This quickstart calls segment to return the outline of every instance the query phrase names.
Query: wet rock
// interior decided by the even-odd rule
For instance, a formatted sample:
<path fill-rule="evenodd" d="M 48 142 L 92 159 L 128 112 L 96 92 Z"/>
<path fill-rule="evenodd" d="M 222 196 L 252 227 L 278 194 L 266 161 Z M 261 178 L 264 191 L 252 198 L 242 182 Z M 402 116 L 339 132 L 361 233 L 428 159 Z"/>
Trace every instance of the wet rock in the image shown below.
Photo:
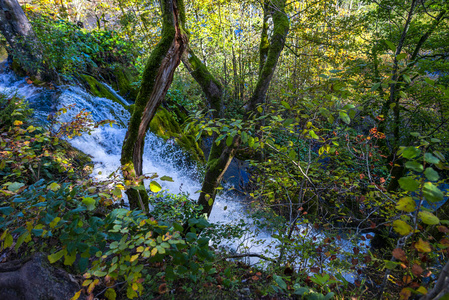
<path fill-rule="evenodd" d="M 70 275 L 64 271 L 51 266 L 48 262 L 46 255 L 40 253 L 34 255 L 31 259 L 14 261 L 3 263 L 0 264 L 0 299 L 29 300 L 49 300 L 70 299 L 80 288 L 78 282 Z M 86 299 L 82 295 L 79 299 Z"/>

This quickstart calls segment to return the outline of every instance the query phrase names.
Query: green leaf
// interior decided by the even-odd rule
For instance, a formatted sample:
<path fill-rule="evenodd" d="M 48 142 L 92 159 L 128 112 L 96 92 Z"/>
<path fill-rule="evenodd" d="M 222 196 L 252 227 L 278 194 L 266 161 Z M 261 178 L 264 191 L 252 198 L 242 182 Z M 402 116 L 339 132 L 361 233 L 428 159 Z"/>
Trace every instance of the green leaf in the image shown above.
<path fill-rule="evenodd" d="M 56 262 L 61 259 L 64 255 L 64 253 L 67 251 L 64 249 L 62 250 L 61 250 L 53 254 L 49 255 L 48 254 L 48 259 L 51 264 L 55 263 Z"/>
<path fill-rule="evenodd" d="M 254 146 L 255 140 L 254 138 L 250 136 L 248 140 L 248 146 L 252 148 Z"/>
<path fill-rule="evenodd" d="M 427 200 L 431 202 L 436 202 L 440 201 L 444 199 L 444 195 L 442 191 L 440 190 L 434 185 L 430 182 L 426 182 L 424 185 L 423 190 L 423 194 L 426 199 Z"/>
<path fill-rule="evenodd" d="M 281 101 L 281 104 L 287 109 L 291 109 L 290 105 L 286 102 L 285 101 Z"/>
<path fill-rule="evenodd" d="M 105 297 L 109 300 L 116 300 L 117 295 L 114 289 L 112 288 L 108 288 L 105 293 Z"/>
<path fill-rule="evenodd" d="M 410 192 L 416 191 L 419 187 L 419 182 L 413 178 L 411 177 L 402 177 L 398 181 L 402 189 L 406 190 L 407 191 L 412 191 Z"/>
<path fill-rule="evenodd" d="M 396 209 L 401 210 L 399 211 L 411 212 L 415 211 L 416 207 L 416 204 L 412 197 L 405 197 L 403 198 L 402 198 L 397 202 Z"/>
<path fill-rule="evenodd" d="M 311 137 L 315 139 L 319 139 L 318 135 L 316 135 L 316 133 L 312 130 L 310 130 L 309 133 Z"/>
<path fill-rule="evenodd" d="M 385 43 L 389 48 L 391 50 L 394 52 L 396 51 L 396 46 L 391 42 L 386 40 L 384 41 Z"/>
<path fill-rule="evenodd" d="M 438 181 L 440 177 L 439 176 L 438 172 L 433 169 L 434 168 L 428 167 L 424 172 L 425 175 L 428 180 L 433 181 Z"/>
<path fill-rule="evenodd" d="M 243 143 L 246 143 L 248 139 L 248 136 L 246 132 L 244 131 L 242 131 L 241 134 L 241 138 Z"/>
<path fill-rule="evenodd" d="M 402 151 L 402 156 L 407 159 L 412 159 L 419 155 L 421 152 L 421 150 L 415 147 L 411 146 L 406 148 Z"/>
<path fill-rule="evenodd" d="M 404 73 L 403 77 L 405 81 L 409 84 L 411 83 L 411 80 L 409 76 L 405 74 Z"/>
<path fill-rule="evenodd" d="M 347 113 L 343 112 L 339 112 L 339 116 L 341 120 L 342 119 L 346 124 L 349 124 L 350 123 L 350 119 Z"/>
<path fill-rule="evenodd" d="M 13 243 L 13 239 L 12 235 L 8 232 L 4 238 L 4 241 L 3 248 L 7 248 L 11 247 Z"/>
<path fill-rule="evenodd" d="M 336 294 L 333 292 L 329 292 L 325 297 L 324 295 L 324 300 L 329 300 Z"/>
<path fill-rule="evenodd" d="M 439 159 L 432 154 L 430 153 L 426 153 L 424 156 L 425 161 L 432 164 L 437 164 L 441 161 Z"/>
<path fill-rule="evenodd" d="M 167 176 L 163 176 L 159 179 L 163 181 L 174 182 L 174 181 L 171 177 Z"/>
<path fill-rule="evenodd" d="M 99 270 L 95 270 L 97 271 L 93 272 L 93 275 L 97 277 L 103 277 L 107 275 L 107 272 Z"/>
<path fill-rule="evenodd" d="M 422 172 L 424 170 L 423 165 L 415 161 L 407 161 L 405 164 L 405 166 L 409 169 L 413 170 L 417 172 Z"/>
<path fill-rule="evenodd" d="M 82 203 L 85 204 L 88 210 L 92 210 L 95 209 L 96 205 L 96 203 L 95 199 L 94 199 L 90 197 L 83 197 Z"/>
<path fill-rule="evenodd" d="M 424 223 L 428 225 L 435 225 L 440 223 L 440 219 L 430 212 L 426 211 L 420 211 L 419 214 L 418 214 L 422 221 Z"/>
<path fill-rule="evenodd" d="M 381 85 L 381 83 L 375 83 L 370 90 L 370 91 L 374 91 L 378 89 Z"/>
<path fill-rule="evenodd" d="M 25 185 L 25 184 L 17 182 L 13 182 L 15 183 L 11 183 L 8 187 L 8 190 L 12 192 L 15 192 Z"/>
<path fill-rule="evenodd" d="M 52 183 L 46 188 L 55 192 L 60 189 L 60 185 L 55 182 Z"/>
<path fill-rule="evenodd" d="M 0 207 L 0 213 L 5 214 L 3 215 L 8 215 L 12 213 L 14 210 L 15 209 L 9 206 L 6 207 Z"/>
<path fill-rule="evenodd" d="M 412 227 L 408 224 L 402 220 L 395 220 L 393 223 L 393 229 L 398 233 L 402 235 L 407 235 L 412 232 Z"/>
<path fill-rule="evenodd" d="M 73 265 L 76 259 L 76 252 L 74 251 L 71 255 L 67 255 L 67 253 L 64 258 L 64 265 L 69 266 Z"/>
<path fill-rule="evenodd" d="M 292 160 L 296 160 L 297 158 L 296 152 L 292 149 L 291 149 L 288 154 L 288 157 Z"/>
<path fill-rule="evenodd" d="M 229 135 L 226 139 L 226 144 L 228 147 L 232 145 L 233 140 L 233 136 Z"/>
<path fill-rule="evenodd" d="M 431 79 L 426 77 L 426 78 L 423 79 L 425 80 L 427 84 L 434 86 L 435 82 L 436 81 L 432 80 Z"/>
<path fill-rule="evenodd" d="M 26 231 L 22 233 L 18 239 L 15 246 L 15 251 L 17 252 L 18 249 L 22 244 L 30 235 L 31 234 L 27 231 Z"/>
<path fill-rule="evenodd" d="M 283 277 L 277 276 L 279 275 L 274 275 L 273 277 L 275 281 L 279 286 L 281 289 L 286 290 L 287 288 L 287 284 L 285 282 L 282 278 Z"/>
<path fill-rule="evenodd" d="M 156 181 L 151 181 L 150 184 L 150 188 L 151 192 L 155 193 L 159 192 L 162 188 Z"/>
<path fill-rule="evenodd" d="M 402 54 L 398 54 L 396 58 L 397 58 L 398 62 L 399 61 L 406 58 L 407 56 L 407 54 L 405 53 L 400 53 Z"/>

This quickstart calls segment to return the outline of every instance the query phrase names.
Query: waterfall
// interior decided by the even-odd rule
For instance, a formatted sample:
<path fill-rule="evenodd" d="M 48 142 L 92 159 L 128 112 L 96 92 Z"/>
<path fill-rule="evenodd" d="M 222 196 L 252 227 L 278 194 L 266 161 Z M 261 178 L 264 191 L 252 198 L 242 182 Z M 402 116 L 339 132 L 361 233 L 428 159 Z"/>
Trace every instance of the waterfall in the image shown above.
<path fill-rule="evenodd" d="M 119 170 L 121 149 L 126 132 L 126 127 L 131 114 L 122 105 L 106 98 L 92 96 L 79 86 L 65 86 L 59 87 L 58 91 L 37 87 L 27 83 L 24 78 L 20 78 L 11 72 L 2 72 L 0 76 L 0 92 L 7 94 L 15 94 L 25 98 L 34 110 L 36 118 L 41 122 L 45 122 L 47 116 L 61 107 L 75 105 L 67 113 L 62 115 L 60 121 L 68 121 L 83 109 L 91 113 L 92 119 L 96 122 L 107 119 L 116 121 L 111 128 L 107 125 L 96 129 L 90 134 L 86 134 L 69 140 L 70 144 L 90 156 L 94 164 L 92 176 L 99 180 L 105 180 L 111 173 Z M 191 163 L 180 147 L 167 142 L 148 131 L 145 142 L 143 162 L 143 174 L 151 174 L 155 173 L 160 176 L 170 176 L 174 182 L 164 181 L 159 181 L 163 189 L 171 193 L 177 193 L 181 191 L 189 194 L 191 199 L 196 199 L 201 186 L 198 177 L 198 171 L 195 165 Z M 231 195 L 218 196 L 210 218 L 211 222 L 229 223 L 245 217 L 243 206 L 238 200 L 233 199 Z M 108 87 L 124 104 L 129 104 L 126 100 L 119 96 L 112 88 Z"/>

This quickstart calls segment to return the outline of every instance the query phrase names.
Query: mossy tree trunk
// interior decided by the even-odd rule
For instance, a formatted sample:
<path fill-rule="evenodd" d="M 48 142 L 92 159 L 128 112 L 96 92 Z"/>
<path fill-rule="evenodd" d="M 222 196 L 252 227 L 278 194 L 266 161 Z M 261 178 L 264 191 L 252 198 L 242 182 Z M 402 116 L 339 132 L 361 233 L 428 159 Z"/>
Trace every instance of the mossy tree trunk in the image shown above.
<path fill-rule="evenodd" d="M 43 62 L 43 55 L 39 41 L 36 36 L 28 19 L 17 0 L 0 0 L 0 31 L 7 41 L 12 50 L 13 57 L 28 74 L 31 77 L 41 80 L 56 80 L 57 76 L 53 70 L 47 69 Z"/>
<path fill-rule="evenodd" d="M 185 22 L 184 5 L 182 0 L 161 0 L 160 3 L 163 21 L 162 35 L 161 39 L 152 52 L 145 68 L 142 79 L 142 83 L 137 97 L 123 145 L 122 149 L 121 162 L 124 179 L 128 185 L 137 185 L 133 188 L 129 188 L 126 192 L 127 193 L 131 209 L 140 208 L 147 211 L 148 205 L 148 195 L 143 187 L 142 174 L 142 162 L 144 143 L 145 138 L 150 122 L 154 116 L 157 109 L 164 99 L 168 89 L 172 82 L 174 73 L 180 62 L 183 53 L 188 42 L 186 33 L 183 29 L 183 23 Z"/>
<path fill-rule="evenodd" d="M 264 24 L 262 30 L 260 49 L 260 72 L 256 87 L 251 98 L 244 117 L 246 119 L 254 112 L 257 105 L 264 102 L 267 91 L 275 70 L 280 55 L 283 49 L 289 28 L 289 21 L 285 11 L 285 0 L 273 0 L 271 1 L 265 1 L 263 5 L 264 11 Z M 219 185 L 241 142 L 240 138 L 237 135 L 229 147 L 224 141 L 218 144 L 213 143 L 208 160 L 206 172 L 198 202 L 203 208 L 202 212 L 208 216 L 210 215 Z M 197 73 L 203 73 L 202 77 L 190 72 L 200 85 L 208 98 L 210 103 L 212 99 L 206 91 L 208 86 L 207 82 L 210 82 L 212 77 L 205 66 L 198 60 L 197 62 L 201 67 L 197 68 Z M 268 39 L 268 16 L 271 16 L 273 23 L 273 30 L 270 39 Z M 222 113 L 217 113 L 216 117 L 220 117 Z M 215 106 L 211 104 L 212 109 Z"/>

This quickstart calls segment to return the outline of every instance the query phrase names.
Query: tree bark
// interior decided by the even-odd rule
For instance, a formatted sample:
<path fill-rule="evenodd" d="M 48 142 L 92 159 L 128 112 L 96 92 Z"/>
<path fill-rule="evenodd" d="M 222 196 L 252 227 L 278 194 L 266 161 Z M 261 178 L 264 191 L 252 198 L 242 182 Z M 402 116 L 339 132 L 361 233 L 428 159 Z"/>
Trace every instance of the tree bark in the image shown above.
<path fill-rule="evenodd" d="M 143 187 L 142 174 L 142 162 L 144 143 L 145 138 L 150 122 L 154 116 L 158 107 L 162 102 L 172 82 L 174 73 L 180 61 L 188 40 L 182 25 L 185 21 L 184 8 L 183 0 L 160 0 L 163 21 L 162 38 L 153 51 L 147 63 L 143 74 L 141 86 L 135 104 L 123 145 L 122 149 L 121 162 L 124 178 L 128 186 L 137 185 L 138 189 L 132 188 L 128 188 L 127 193 L 131 209 L 140 208 L 147 211 L 148 205 L 148 195 Z"/>

